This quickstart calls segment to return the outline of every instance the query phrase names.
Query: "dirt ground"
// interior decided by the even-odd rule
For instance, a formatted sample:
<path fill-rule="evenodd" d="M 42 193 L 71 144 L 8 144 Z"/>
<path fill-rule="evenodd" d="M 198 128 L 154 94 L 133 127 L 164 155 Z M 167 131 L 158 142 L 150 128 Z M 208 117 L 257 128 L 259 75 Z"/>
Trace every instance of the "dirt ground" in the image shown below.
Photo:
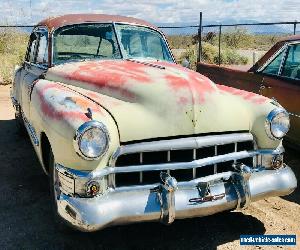
<path fill-rule="evenodd" d="M 80 249 L 84 248 L 91 249 L 264 249 L 260 247 L 240 247 L 239 242 L 240 234 L 298 234 L 298 246 L 291 249 L 300 249 L 300 191 L 299 187 L 293 194 L 283 198 L 275 197 L 252 203 L 250 207 L 242 212 L 236 212 L 224 213 L 198 219 L 182 220 L 175 221 L 171 226 L 165 226 L 158 223 L 146 223 L 108 228 L 102 231 L 94 233 L 66 232 L 62 233 L 57 230 L 53 221 L 48 194 L 48 181 L 40 167 L 28 137 L 21 137 L 16 133 L 13 110 L 9 98 L 9 86 L 0 86 L 0 249 Z M 299 180 L 300 153 L 287 148 L 286 161 L 295 171 Z"/>

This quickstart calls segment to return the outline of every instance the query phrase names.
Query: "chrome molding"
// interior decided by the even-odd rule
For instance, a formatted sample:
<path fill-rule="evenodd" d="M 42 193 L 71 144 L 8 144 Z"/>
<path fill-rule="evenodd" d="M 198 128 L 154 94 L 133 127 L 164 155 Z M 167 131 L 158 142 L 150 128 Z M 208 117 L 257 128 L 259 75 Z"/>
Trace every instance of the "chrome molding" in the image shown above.
<path fill-rule="evenodd" d="M 292 113 L 289 112 L 289 115 L 299 118 L 300 118 L 300 115 Z"/>
<path fill-rule="evenodd" d="M 138 222 L 157 221 L 162 221 L 162 218 L 171 223 L 174 218 L 181 219 L 206 216 L 238 207 L 244 206 L 246 200 L 243 185 L 234 185 L 231 180 L 234 175 L 239 175 L 243 178 L 243 174 L 236 172 L 224 172 L 200 178 L 184 183 L 178 183 L 178 188 L 169 197 L 166 195 L 167 201 L 161 202 L 158 198 L 158 190 L 154 191 L 153 188 L 158 187 L 153 185 L 125 187 L 112 190 L 106 194 L 92 198 L 85 198 L 73 197 L 61 194 L 57 201 L 58 213 L 65 220 L 81 231 L 86 231 L 90 232 L 102 229 L 108 226 Z M 293 172 L 289 167 L 285 166 L 277 170 L 271 170 L 261 169 L 252 172 L 250 178 L 242 180 L 248 184 L 248 193 L 252 201 L 267 198 L 273 196 L 280 196 L 287 195 L 293 191 L 297 186 L 297 181 Z M 202 202 L 190 202 L 196 198 L 200 198 L 197 185 L 210 181 L 210 195 L 217 199 L 209 199 Z M 166 216 L 161 217 L 163 212 Z"/>
<path fill-rule="evenodd" d="M 261 72 L 276 58 L 281 52 L 285 51 L 286 54 L 288 47 L 288 44 L 286 44 L 284 45 L 273 54 L 274 55 L 270 57 L 257 71 L 257 72 Z M 279 73 L 282 67 L 283 61 L 284 63 L 285 57 L 287 55 L 285 54 L 282 59 L 281 62 L 278 72 Z"/>
<path fill-rule="evenodd" d="M 166 151 L 170 150 L 185 149 L 194 149 L 212 146 L 215 146 L 233 143 L 250 141 L 254 141 L 253 135 L 249 133 L 235 133 L 231 134 L 219 135 L 204 136 L 184 138 L 176 139 L 155 141 L 132 144 L 119 147 L 113 155 L 109 166 L 115 166 L 116 161 L 118 157 L 125 154 L 129 154 L 143 152 Z"/>
<path fill-rule="evenodd" d="M 74 137 L 73 142 L 73 143 L 76 153 L 84 159 L 87 160 L 95 160 L 100 159 L 101 156 L 106 153 L 109 147 L 110 139 L 110 137 L 108 131 L 106 127 L 103 123 L 93 120 L 92 120 L 82 124 L 77 130 Z M 81 138 L 85 132 L 93 128 L 99 128 L 103 133 L 106 137 L 107 144 L 106 145 L 104 149 L 99 156 L 95 157 L 90 157 L 84 154 L 81 150 L 79 146 L 79 145 Z"/>
<path fill-rule="evenodd" d="M 121 24 L 130 25 L 148 28 L 157 32 L 161 35 L 163 39 L 166 44 L 166 48 L 167 47 L 173 61 L 173 63 L 176 63 L 176 61 L 168 42 L 163 32 L 158 29 L 153 28 L 155 27 L 150 27 L 146 25 L 132 23 L 122 22 L 95 22 L 89 23 L 83 22 L 85 23 L 75 23 L 72 25 L 87 24 L 112 24 L 113 26 L 114 32 L 116 32 L 115 27 L 116 24 Z M 73 26 L 71 25 L 67 25 L 65 26 L 61 26 L 54 29 L 49 32 L 48 42 L 51 35 L 51 54 L 50 58 L 51 58 L 50 64 L 49 68 L 50 67 L 54 66 L 53 60 L 54 56 L 54 35 L 58 29 L 68 26 Z M 120 50 L 121 57 L 122 59 L 126 59 L 123 55 L 123 51 Z M 118 38 L 116 38 L 118 43 L 119 43 L 119 42 Z M 121 48 L 120 44 L 117 45 Z"/>
<path fill-rule="evenodd" d="M 285 109 L 281 108 L 276 108 L 272 110 L 268 115 L 265 122 L 265 130 L 269 138 L 273 140 L 281 140 L 282 138 L 283 137 L 278 138 L 274 136 L 271 129 L 271 125 L 273 120 L 278 114 L 283 113 L 289 116 L 289 114 Z M 290 126 L 290 124 L 288 129 L 289 131 Z M 284 137 L 286 134 L 283 135 L 283 136 Z"/>
<path fill-rule="evenodd" d="M 24 123 L 25 126 L 28 133 L 31 138 L 33 143 L 35 146 L 39 146 L 39 139 L 36 133 L 34 128 L 30 123 L 25 116 L 23 112 L 22 111 L 22 116 Z"/>
<path fill-rule="evenodd" d="M 68 173 L 76 176 L 78 173 L 82 177 L 94 179 L 92 178 L 101 178 L 111 174 L 122 173 L 150 171 L 178 170 L 179 169 L 189 169 L 203 167 L 209 165 L 236 160 L 252 157 L 259 155 L 276 155 L 281 153 L 281 150 L 277 149 L 262 149 L 264 150 L 243 151 L 231 153 L 225 155 L 221 155 L 210 157 L 200 159 L 189 162 L 173 163 L 155 164 L 130 166 L 114 167 L 107 167 L 103 169 L 87 173 L 67 168 L 59 164 L 57 164 L 58 169 L 62 169 Z"/>

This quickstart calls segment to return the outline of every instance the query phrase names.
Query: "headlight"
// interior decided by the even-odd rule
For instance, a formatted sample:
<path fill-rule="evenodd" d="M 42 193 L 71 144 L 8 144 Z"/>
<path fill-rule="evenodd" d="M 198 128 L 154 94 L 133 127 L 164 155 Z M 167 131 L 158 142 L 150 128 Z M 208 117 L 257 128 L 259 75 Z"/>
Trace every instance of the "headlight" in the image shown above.
<path fill-rule="evenodd" d="M 76 132 L 74 139 L 74 146 L 77 153 L 82 157 L 87 160 L 94 160 L 98 159 L 107 151 L 109 142 L 109 136 L 106 127 L 102 123 L 95 121 L 88 121 L 80 126 Z"/>
<path fill-rule="evenodd" d="M 276 139 L 278 140 L 283 138 L 287 133 L 289 131 L 290 125 L 289 115 L 286 110 L 279 108 L 275 108 L 277 109 L 272 110 L 267 117 L 266 122 L 266 132 L 270 138 L 274 140 Z"/>

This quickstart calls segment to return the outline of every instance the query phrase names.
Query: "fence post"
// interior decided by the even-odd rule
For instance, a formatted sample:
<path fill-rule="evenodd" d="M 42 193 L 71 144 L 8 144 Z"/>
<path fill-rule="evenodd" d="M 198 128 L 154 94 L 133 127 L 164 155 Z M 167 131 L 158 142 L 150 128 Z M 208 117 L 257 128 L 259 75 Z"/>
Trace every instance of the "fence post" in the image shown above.
<path fill-rule="evenodd" d="M 294 35 L 296 35 L 296 31 L 297 21 L 295 19 L 294 26 Z"/>
<path fill-rule="evenodd" d="M 218 62 L 220 67 L 221 63 L 221 41 L 222 29 L 222 25 L 219 25 L 219 42 L 218 40 L 219 44 L 219 54 L 218 57 L 219 55 Z"/>
<path fill-rule="evenodd" d="M 199 28 L 198 29 L 198 54 L 197 63 L 200 62 L 201 62 L 202 48 L 202 12 L 200 12 Z"/>

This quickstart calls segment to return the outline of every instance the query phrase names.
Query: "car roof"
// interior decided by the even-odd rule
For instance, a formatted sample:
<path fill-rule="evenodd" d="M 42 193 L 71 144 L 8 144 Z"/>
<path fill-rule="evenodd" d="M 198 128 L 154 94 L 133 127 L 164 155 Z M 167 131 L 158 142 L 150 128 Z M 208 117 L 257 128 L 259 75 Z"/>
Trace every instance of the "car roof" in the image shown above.
<path fill-rule="evenodd" d="M 56 29 L 56 28 L 68 25 L 86 23 L 107 23 L 118 22 L 134 24 L 146 26 L 148 26 L 157 30 L 158 28 L 151 24 L 143 20 L 135 18 L 116 15 L 96 14 L 67 14 L 69 15 L 65 15 L 54 17 L 50 17 L 48 18 L 43 20 L 36 25 L 39 26 L 45 26 L 51 31 L 52 29 Z"/>
<path fill-rule="evenodd" d="M 278 42 L 287 42 L 300 40 L 300 35 L 290 35 L 292 36 L 285 37 Z"/>

